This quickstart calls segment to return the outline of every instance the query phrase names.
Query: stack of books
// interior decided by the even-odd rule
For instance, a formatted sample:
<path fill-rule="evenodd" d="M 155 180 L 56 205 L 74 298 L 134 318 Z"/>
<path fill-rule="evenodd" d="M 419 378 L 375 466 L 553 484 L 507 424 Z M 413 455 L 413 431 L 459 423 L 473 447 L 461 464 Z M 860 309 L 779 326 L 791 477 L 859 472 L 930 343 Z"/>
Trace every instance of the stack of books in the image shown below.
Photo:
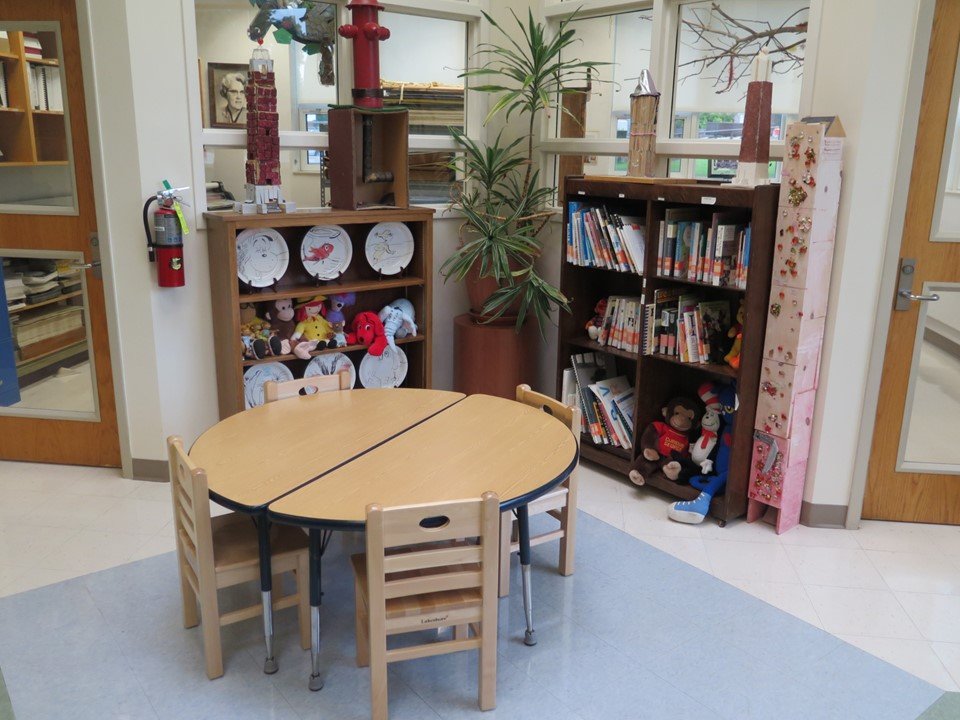
<path fill-rule="evenodd" d="M 32 107 L 36 110 L 47 111 L 57 111 L 62 112 L 64 108 L 59 68 L 45 65 L 31 65 L 28 74 L 30 89 L 30 99 Z"/>
<path fill-rule="evenodd" d="M 730 343 L 729 332 L 733 324 L 730 302 L 726 300 L 703 300 L 692 294 L 684 294 L 680 289 L 669 288 L 655 291 L 653 302 L 646 307 L 643 325 L 645 354 L 669 356 L 686 363 L 721 363 Z"/>
<path fill-rule="evenodd" d="M 566 242 L 566 261 L 575 265 L 601 268 L 642 275 L 644 267 L 645 221 L 641 218 L 609 212 L 604 206 L 594 207 L 570 201 Z"/>
<path fill-rule="evenodd" d="M 593 353 L 576 354 L 571 357 L 571 367 L 563 371 L 562 401 L 572 405 L 579 404 L 582 415 L 582 430 L 597 446 L 606 444 L 627 449 L 633 448 L 635 396 L 634 389 L 625 376 L 606 377 L 614 371 L 611 363 L 608 368 L 609 358 Z"/>
<path fill-rule="evenodd" d="M 597 341 L 600 345 L 612 347 L 631 352 L 639 352 L 641 348 L 641 331 L 644 314 L 644 302 L 642 297 L 616 296 L 608 297 L 606 311 Z"/>
<path fill-rule="evenodd" d="M 56 265 L 57 275 L 57 280 L 61 290 L 64 295 L 81 290 L 82 274 L 82 270 L 71 261 L 65 260 L 59 260 Z"/>
<path fill-rule="evenodd" d="M 38 34 L 27 32 L 23 32 L 22 36 L 23 38 L 24 53 L 28 59 L 42 59 L 43 55 L 42 47 Z"/>
<path fill-rule="evenodd" d="M 55 266 L 51 269 L 36 269 L 28 270 L 22 273 L 22 280 L 25 287 L 27 305 L 32 305 L 58 297 L 61 293 L 61 287 L 58 281 L 58 274 Z"/>
<path fill-rule="evenodd" d="M 750 227 L 747 214 L 742 211 L 714 212 L 710 218 L 704 218 L 699 208 L 672 208 L 665 211 L 665 219 L 660 222 L 658 247 L 657 272 L 659 276 L 676 278 L 718 286 L 746 287 L 750 250 Z"/>
<path fill-rule="evenodd" d="M 26 307 L 26 293 L 24 284 L 22 278 L 18 276 L 7 277 L 5 274 L 4 281 L 4 288 L 7 306 L 7 311 L 19 310 Z"/>
<path fill-rule="evenodd" d="M 13 326 L 13 333 L 20 360 L 27 360 L 56 350 L 82 340 L 85 336 L 83 324 L 83 308 L 78 306 L 39 309 L 34 313 L 19 316 L 18 321 Z"/>

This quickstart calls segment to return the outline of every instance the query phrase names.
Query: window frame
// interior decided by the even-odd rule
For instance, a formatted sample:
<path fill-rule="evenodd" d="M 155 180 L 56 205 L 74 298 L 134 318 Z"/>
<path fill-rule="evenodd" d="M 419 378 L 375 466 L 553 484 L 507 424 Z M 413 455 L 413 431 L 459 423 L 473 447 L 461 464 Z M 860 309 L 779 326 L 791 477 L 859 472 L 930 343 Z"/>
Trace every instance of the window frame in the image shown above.
<path fill-rule="evenodd" d="M 205 128 L 202 122 L 202 101 L 199 73 L 187 72 L 188 107 L 191 118 L 189 131 L 191 143 L 193 175 L 192 203 L 197 210 L 196 224 L 201 229 L 205 228 L 203 217 L 206 207 L 204 154 L 207 149 L 228 148 L 241 149 L 246 146 L 245 130 Z M 478 46 L 489 39 L 489 26 L 482 14 L 489 11 L 489 0 L 382 0 L 384 11 L 462 21 L 467 24 L 466 61 L 473 57 Z M 465 128 L 469 138 L 485 143 L 487 131 L 483 124 L 489 100 L 484 93 L 468 93 L 469 83 L 465 83 Z M 194 67 L 199 56 L 196 22 L 196 0 L 180 0 L 181 20 L 183 30 L 185 67 Z M 338 35 L 336 48 L 338 98 L 349 98 L 353 83 L 352 42 Z M 315 133 L 302 130 L 279 131 L 280 150 L 329 149 L 329 133 Z M 449 152 L 459 149 L 452 137 L 441 135 L 416 135 L 409 138 L 409 151 Z M 338 24 L 349 23 L 348 0 L 329 0 L 337 6 Z M 294 92 L 291 102 L 299 124 L 300 120 Z M 430 207 L 445 209 L 446 205 L 426 205 Z M 236 8 L 249 7 L 246 0 Z M 293 45 L 290 52 L 298 51 L 298 46 Z"/>
<path fill-rule="evenodd" d="M 658 174 L 665 176 L 669 159 L 737 158 L 740 146 L 728 141 L 672 138 L 673 100 L 676 69 L 677 38 L 680 19 L 680 6 L 698 0 L 586 0 L 582 3 L 558 0 L 545 0 L 544 16 L 550 30 L 556 30 L 560 22 L 579 10 L 578 19 L 652 9 L 651 71 L 660 93 L 660 119 L 667 114 L 672 122 L 659 122 L 657 126 L 656 151 L 658 158 Z M 624 155 L 628 153 L 628 141 L 619 139 L 584 139 L 551 137 L 549 119 L 544 113 L 538 146 L 541 167 L 552 168 L 553 156 L 566 155 Z M 800 117 L 811 115 L 817 51 L 823 0 L 810 0 L 804 66 L 798 113 Z M 770 142 L 770 160 L 782 160 L 785 148 L 784 140 Z M 553 184 L 552 173 L 543 172 L 543 182 Z"/>

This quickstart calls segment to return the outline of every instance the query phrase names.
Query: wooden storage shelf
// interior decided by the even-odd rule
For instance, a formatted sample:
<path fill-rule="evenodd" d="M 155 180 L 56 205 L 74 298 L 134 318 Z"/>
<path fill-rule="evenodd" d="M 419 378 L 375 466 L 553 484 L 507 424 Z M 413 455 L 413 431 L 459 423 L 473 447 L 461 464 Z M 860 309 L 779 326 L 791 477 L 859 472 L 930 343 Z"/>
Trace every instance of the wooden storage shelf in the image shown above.
<path fill-rule="evenodd" d="M 332 281 L 326 284 L 307 286 L 302 286 L 259 293 L 243 294 L 239 295 L 239 302 L 243 303 L 254 302 L 260 302 L 281 299 L 304 298 L 319 295 L 353 292 L 358 293 L 374 290 L 423 286 L 425 282 L 423 277 L 386 277 L 382 280 L 372 280 L 352 282 L 344 282 Z"/>
<path fill-rule="evenodd" d="M 365 345 L 354 344 L 342 347 L 328 348 L 318 351 L 314 351 L 309 354 L 311 358 L 326 354 L 355 352 L 367 350 Z M 291 354 L 276 356 L 270 356 L 260 359 L 245 359 L 242 364 L 246 367 L 253 365 L 272 362 L 280 362 L 291 361 L 301 359 L 296 356 Z M 426 336 L 420 335 L 395 339 L 397 345 L 418 342 L 423 342 Z"/>
<path fill-rule="evenodd" d="M 64 111 L 34 109 L 31 104 L 30 75 L 33 65 L 60 67 L 59 59 L 49 57 L 37 58 L 27 56 L 24 49 L 23 33 L 18 31 L 8 31 L 9 51 L 0 52 L 0 59 L 5 73 L 9 107 L 0 108 L 0 148 L 5 160 L 0 162 L 0 167 L 13 168 L 68 165 L 66 118 Z M 52 32 L 38 32 L 38 36 L 45 55 L 55 54 L 57 50 L 56 34 Z"/>
<path fill-rule="evenodd" d="M 9 314 L 12 315 L 32 310 L 53 304 L 62 301 L 81 296 L 83 291 L 77 291 L 58 296 L 32 305 L 27 305 L 21 308 L 9 310 Z"/>
<path fill-rule="evenodd" d="M 414 303 L 418 335 L 396 340 L 408 357 L 408 371 L 403 387 L 431 387 L 432 347 L 431 343 L 433 258 L 432 241 L 433 209 L 411 207 L 406 209 L 346 211 L 330 210 L 262 215 L 246 215 L 230 212 L 205 212 L 213 315 L 213 328 L 220 417 L 224 418 L 245 409 L 243 374 L 250 367 L 271 362 L 283 362 L 297 378 L 302 375 L 308 362 L 291 354 L 257 360 L 243 358 L 240 331 L 241 304 L 258 304 L 258 316 L 263 317 L 263 304 L 283 299 L 307 299 L 314 296 L 353 292 L 357 294 L 357 303 L 344 310 L 348 323 L 360 311 L 377 311 L 400 295 Z M 285 238 L 290 258 L 287 269 L 275 288 L 264 288 L 262 292 L 253 292 L 237 278 L 236 240 L 238 233 L 250 228 L 273 228 Z M 300 260 L 301 241 L 311 226 L 339 224 L 349 235 L 352 246 L 352 260 L 339 280 L 319 284 L 306 272 Z M 379 222 L 402 222 L 410 229 L 414 239 L 414 255 L 403 276 L 381 276 L 369 266 L 364 249 L 369 230 Z M 356 370 L 365 348 L 359 344 L 310 352 L 310 358 L 335 353 L 352 353 Z"/>
<path fill-rule="evenodd" d="M 571 313 L 560 316 L 557 380 L 559 387 L 564 369 L 570 367 L 570 355 L 587 351 L 608 354 L 617 365 L 617 374 L 626 375 L 636 388 L 635 431 L 631 450 L 595 444 L 585 435 L 581 447 L 582 456 L 624 475 L 632 468 L 641 435 L 648 423 L 659 418 L 662 405 L 674 394 L 694 395 L 699 384 L 712 377 L 722 382 L 736 381 L 739 402 L 726 489 L 713 500 L 710 513 L 722 523 L 746 514 L 749 471 L 752 448 L 752 420 L 755 416 L 765 330 L 779 186 L 742 187 L 712 183 L 643 181 L 585 176 L 565 178 L 566 197 L 562 240 L 565 244 L 570 200 L 607 208 L 610 212 L 642 217 L 646 225 L 645 267 L 642 275 L 582 267 L 563 262 L 559 288 L 571 301 Z M 649 303 L 658 289 L 681 287 L 700 290 L 703 299 L 729 299 L 733 315 L 740 300 L 745 302 L 740 369 L 717 363 L 684 363 L 671 356 L 641 355 L 598 344 L 584 336 L 584 326 L 593 317 L 596 301 L 612 295 L 641 296 Z M 751 229 L 751 254 L 746 289 L 656 275 L 660 223 L 668 207 L 701 207 L 705 218 L 715 212 L 736 209 L 749 209 Z M 694 488 L 671 481 L 657 472 L 646 479 L 647 485 L 679 499 L 692 499 L 699 493 Z"/>

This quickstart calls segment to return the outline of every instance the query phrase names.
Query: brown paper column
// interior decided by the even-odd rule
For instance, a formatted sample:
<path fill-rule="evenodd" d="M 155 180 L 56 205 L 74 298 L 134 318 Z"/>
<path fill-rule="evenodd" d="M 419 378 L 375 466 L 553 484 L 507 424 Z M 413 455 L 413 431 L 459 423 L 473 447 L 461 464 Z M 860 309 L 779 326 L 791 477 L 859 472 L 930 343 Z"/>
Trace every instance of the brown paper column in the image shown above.
<path fill-rule="evenodd" d="M 631 116 L 628 170 L 628 175 L 635 177 L 654 177 L 656 165 L 656 121 L 660 94 L 655 86 L 652 75 L 648 69 L 643 69 L 638 80 L 638 84 L 631 96 Z"/>

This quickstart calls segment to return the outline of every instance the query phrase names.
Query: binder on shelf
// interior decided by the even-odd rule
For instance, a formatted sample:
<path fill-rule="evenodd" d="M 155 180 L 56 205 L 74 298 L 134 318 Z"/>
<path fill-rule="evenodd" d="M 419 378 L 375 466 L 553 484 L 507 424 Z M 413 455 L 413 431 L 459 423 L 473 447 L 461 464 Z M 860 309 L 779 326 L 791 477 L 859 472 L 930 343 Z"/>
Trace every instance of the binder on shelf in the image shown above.
<path fill-rule="evenodd" d="M 9 98 L 6 75 L 5 64 L 0 61 L 0 107 L 9 107 Z"/>

